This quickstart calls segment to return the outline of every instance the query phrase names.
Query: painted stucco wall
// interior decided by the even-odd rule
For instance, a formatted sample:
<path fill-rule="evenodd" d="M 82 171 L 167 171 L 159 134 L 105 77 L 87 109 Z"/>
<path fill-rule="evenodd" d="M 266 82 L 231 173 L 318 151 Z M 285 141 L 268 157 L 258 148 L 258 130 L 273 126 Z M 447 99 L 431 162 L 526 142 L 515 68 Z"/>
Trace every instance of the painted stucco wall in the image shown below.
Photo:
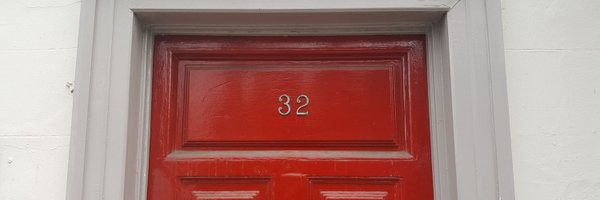
<path fill-rule="evenodd" d="M 40 199 L 59 200 L 65 198 L 72 100 L 72 95 L 66 87 L 65 82 L 73 81 L 74 75 L 80 3 L 79 0 L 0 0 L 0 200 L 35 200 Z"/>
<path fill-rule="evenodd" d="M 508 87 L 516 192 L 517 200 L 600 200 L 600 24 L 595 21 L 600 18 L 600 0 L 502 0 Z M 75 63 L 80 0 L 0 0 L 0 200 L 64 199 L 65 193 L 72 96 L 64 83 L 73 80 Z"/>
<path fill-rule="evenodd" d="M 503 17 L 508 89 L 516 195 L 518 200 L 600 200 L 600 21 L 600 0 L 503 0 Z"/>

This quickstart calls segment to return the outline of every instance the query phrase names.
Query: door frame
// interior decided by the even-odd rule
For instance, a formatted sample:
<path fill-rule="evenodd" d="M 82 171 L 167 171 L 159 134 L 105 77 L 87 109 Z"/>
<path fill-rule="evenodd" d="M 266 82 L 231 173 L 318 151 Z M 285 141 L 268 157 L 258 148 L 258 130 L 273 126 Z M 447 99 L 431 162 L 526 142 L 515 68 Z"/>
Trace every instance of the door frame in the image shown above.
<path fill-rule="evenodd" d="M 284 1 L 272 0 L 249 1 L 173 0 L 169 1 L 151 0 L 90 0 L 82 2 L 74 100 L 67 192 L 67 199 L 99 200 L 104 199 L 145 199 L 148 157 L 152 44 L 154 35 L 161 34 L 232 35 L 318 35 L 427 34 L 430 121 L 435 200 L 470 200 L 493 199 L 514 200 L 514 193 L 502 34 L 500 0 L 386 0 L 372 2 L 368 0 L 327 0 Z"/>

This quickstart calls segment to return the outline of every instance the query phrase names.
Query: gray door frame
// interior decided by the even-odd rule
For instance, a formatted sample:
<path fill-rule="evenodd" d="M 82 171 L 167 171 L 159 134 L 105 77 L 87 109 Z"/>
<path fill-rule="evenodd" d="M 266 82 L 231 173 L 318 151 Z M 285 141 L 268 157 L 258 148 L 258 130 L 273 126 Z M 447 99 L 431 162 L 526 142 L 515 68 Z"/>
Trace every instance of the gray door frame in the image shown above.
<path fill-rule="evenodd" d="M 250 1 L 240 0 L 222 1 L 200 0 L 90 0 L 82 2 L 72 127 L 67 192 L 67 200 L 92 200 L 145 199 L 148 152 L 152 40 L 155 34 L 235 35 L 353 35 L 386 34 L 426 34 L 428 39 L 428 62 L 433 170 L 436 200 L 482 200 L 493 199 L 514 200 L 514 195 L 501 20 L 500 0 L 379 0 L 304 0 L 296 1 L 264 0 Z"/>

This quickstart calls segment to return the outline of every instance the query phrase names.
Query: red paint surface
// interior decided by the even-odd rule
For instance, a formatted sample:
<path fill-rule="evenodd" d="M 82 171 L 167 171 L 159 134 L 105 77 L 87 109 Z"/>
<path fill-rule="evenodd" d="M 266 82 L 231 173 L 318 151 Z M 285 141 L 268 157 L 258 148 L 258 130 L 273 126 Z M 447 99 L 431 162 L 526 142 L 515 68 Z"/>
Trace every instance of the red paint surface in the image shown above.
<path fill-rule="evenodd" d="M 164 199 L 408 199 L 433 200 L 432 176 L 430 155 L 427 86 L 423 36 L 268 37 L 216 37 L 160 36 L 156 39 L 154 56 L 149 183 L 148 198 L 153 200 Z M 277 108 L 283 106 L 277 99 L 282 94 L 290 95 L 292 111 L 288 116 L 279 115 Z M 301 94 L 307 95 L 311 101 L 304 110 L 310 113 L 306 116 L 298 116 L 294 113 L 299 104 L 294 101 Z"/>
<path fill-rule="evenodd" d="M 244 62 L 212 63 L 187 61 L 180 65 L 182 81 L 178 91 L 183 91 L 179 102 L 183 103 L 182 129 L 186 145 L 201 146 L 205 145 L 252 146 L 293 146 L 314 145 L 325 146 L 330 145 L 345 146 L 349 143 L 362 144 L 387 142 L 389 146 L 394 144 L 399 131 L 395 126 L 395 104 L 391 104 L 395 99 L 392 81 L 400 66 L 393 66 L 394 62 L 333 62 L 325 64 L 306 61 L 283 65 L 279 62 Z M 288 116 L 283 116 L 277 111 L 280 106 L 286 112 L 288 108 L 278 101 L 278 97 L 284 93 L 290 96 L 290 106 L 292 111 Z M 309 116 L 298 116 L 295 111 L 306 102 L 303 98 L 299 104 L 296 98 L 302 94 L 307 95 L 311 102 L 300 111 L 309 112 Z"/>

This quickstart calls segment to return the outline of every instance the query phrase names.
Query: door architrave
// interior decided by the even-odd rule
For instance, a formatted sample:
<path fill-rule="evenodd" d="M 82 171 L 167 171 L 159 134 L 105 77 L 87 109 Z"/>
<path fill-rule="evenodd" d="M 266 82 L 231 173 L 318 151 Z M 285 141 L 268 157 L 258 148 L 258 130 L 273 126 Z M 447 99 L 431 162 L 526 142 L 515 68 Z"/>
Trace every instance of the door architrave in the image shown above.
<path fill-rule="evenodd" d="M 435 195 L 436 200 L 514 199 L 507 102 L 499 0 L 477 1 L 473 0 L 387 1 L 372 3 L 368 1 L 354 0 L 336 4 L 313 2 L 313 4 L 281 3 L 268 0 L 253 5 L 242 3 L 227 4 L 210 1 L 195 1 L 175 0 L 170 2 L 127 0 L 83 1 L 75 84 L 77 88 L 74 99 L 73 119 L 67 193 L 67 199 L 145 199 L 147 162 L 152 43 L 153 36 L 159 34 L 230 35 L 313 35 L 426 34 L 428 39 L 428 58 L 431 130 Z"/>

